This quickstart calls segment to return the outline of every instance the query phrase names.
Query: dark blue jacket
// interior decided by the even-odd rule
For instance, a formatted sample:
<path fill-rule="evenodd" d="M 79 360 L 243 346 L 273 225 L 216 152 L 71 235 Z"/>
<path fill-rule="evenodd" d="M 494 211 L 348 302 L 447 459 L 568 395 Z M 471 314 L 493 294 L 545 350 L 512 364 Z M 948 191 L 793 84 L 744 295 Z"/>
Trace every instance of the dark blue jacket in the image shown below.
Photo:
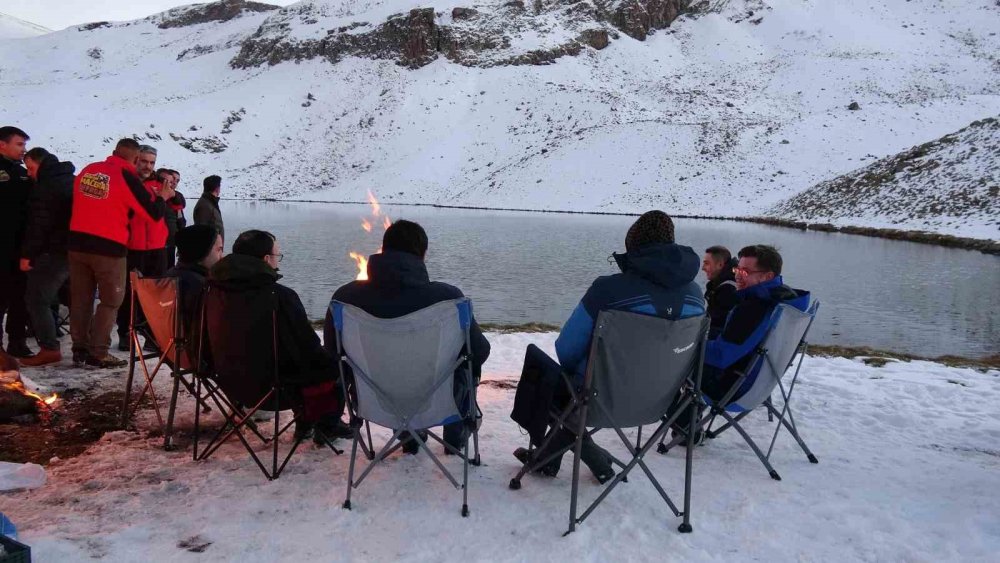
<path fill-rule="evenodd" d="M 707 343 L 705 361 L 706 365 L 727 370 L 743 370 L 754 349 L 763 341 L 771 327 L 772 313 L 779 303 L 786 303 L 804 311 L 808 309 L 810 298 L 809 292 L 790 288 L 784 284 L 780 275 L 772 280 L 737 291 L 738 303 L 729 314 L 721 334 Z"/>
<path fill-rule="evenodd" d="M 463 298 L 463 293 L 458 288 L 441 282 L 431 282 L 424 261 L 417 256 L 406 252 L 387 251 L 371 256 L 368 263 L 368 281 L 353 281 L 339 288 L 331 299 L 358 307 L 375 317 L 389 319 L 404 316 L 442 301 Z M 479 378 L 481 367 L 490 354 L 490 345 L 473 318 L 470 333 L 475 378 Z M 324 341 L 328 351 L 334 354 L 335 338 L 331 315 L 328 309 L 324 326 Z"/>
<path fill-rule="evenodd" d="M 681 319 L 705 314 L 705 306 L 700 287 L 694 281 L 700 266 L 699 257 L 690 247 L 665 243 L 654 243 L 624 254 L 614 256 L 622 273 L 596 278 L 562 329 L 556 342 L 556 350 L 560 364 L 565 370 L 576 374 L 578 381 L 582 381 L 596 318 L 601 310 L 623 310 L 671 319 Z"/>

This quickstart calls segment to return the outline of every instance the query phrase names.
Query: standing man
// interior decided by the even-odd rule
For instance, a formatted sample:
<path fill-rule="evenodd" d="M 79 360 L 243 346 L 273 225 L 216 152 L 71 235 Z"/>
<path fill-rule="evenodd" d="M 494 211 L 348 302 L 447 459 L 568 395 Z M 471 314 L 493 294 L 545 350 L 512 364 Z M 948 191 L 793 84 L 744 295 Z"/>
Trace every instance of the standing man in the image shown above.
<path fill-rule="evenodd" d="M 225 240 L 224 228 L 222 215 L 219 206 L 219 200 L 221 192 L 221 177 L 215 175 L 204 178 L 203 187 L 203 193 L 196 205 L 194 211 L 194 223 L 197 225 L 208 225 L 214 227 L 220 236 Z"/>
<path fill-rule="evenodd" d="M 709 338 L 713 338 L 719 334 L 724 326 L 729 313 L 738 302 L 737 291 L 734 269 L 738 264 L 732 258 L 730 251 L 724 246 L 713 246 L 705 250 L 701 269 L 705 274 L 708 280 L 706 285 L 705 296 L 707 304 L 707 311 L 711 322 L 709 334 Z"/>
<path fill-rule="evenodd" d="M 26 234 L 21 250 L 20 270 L 26 273 L 27 283 L 25 303 L 40 350 L 35 356 L 21 360 L 24 366 L 40 366 L 60 362 L 62 358 L 52 306 L 58 302 L 58 293 L 69 277 L 67 242 L 71 215 L 75 166 L 70 162 L 60 162 L 58 158 L 41 147 L 35 147 L 25 154 L 24 162 L 29 176 L 36 183 L 30 192 Z"/>
<path fill-rule="evenodd" d="M 26 279 L 19 267 L 20 252 L 25 229 L 30 181 L 26 170 L 21 164 L 29 137 L 23 130 L 12 126 L 0 127 L 0 323 L 6 318 L 6 331 L 8 339 L 6 350 L 12 357 L 24 358 L 33 355 L 26 344 L 28 316 L 25 305 L 25 295 Z"/>
<path fill-rule="evenodd" d="M 164 197 L 170 199 L 175 195 L 169 187 L 163 188 L 159 196 L 152 196 L 137 176 L 136 165 L 139 155 L 139 145 L 134 139 L 124 138 L 117 143 L 114 153 L 104 161 L 92 163 L 83 169 L 75 180 L 72 213 L 68 243 L 71 284 L 71 329 L 74 365 L 83 363 L 100 368 L 122 367 L 128 363 L 109 354 L 110 334 L 125 294 L 127 244 L 129 239 L 129 217 L 134 214 L 152 221 L 163 219 L 165 206 Z M 94 306 L 95 290 L 100 300 L 95 313 Z"/>
<path fill-rule="evenodd" d="M 165 219 L 168 230 L 168 236 L 166 250 L 167 268 L 173 268 L 176 263 L 177 248 L 175 242 L 176 233 L 187 225 L 184 215 L 184 210 L 186 203 L 183 193 L 176 191 L 181 177 L 177 171 L 169 169 L 161 169 L 156 173 L 164 183 L 169 177 L 172 181 L 171 187 L 175 192 L 175 196 L 167 202 Z"/>

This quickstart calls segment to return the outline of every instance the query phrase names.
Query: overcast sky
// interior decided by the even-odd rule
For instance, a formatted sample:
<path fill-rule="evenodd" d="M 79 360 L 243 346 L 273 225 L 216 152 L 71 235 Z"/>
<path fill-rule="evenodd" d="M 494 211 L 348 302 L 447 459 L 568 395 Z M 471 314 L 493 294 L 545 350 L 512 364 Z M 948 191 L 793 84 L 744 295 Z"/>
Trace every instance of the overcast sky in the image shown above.
<path fill-rule="evenodd" d="M 202 2 L 195 0 L 19 0 L 1 0 L 0 5 L 0 12 L 55 30 L 79 24 L 100 21 L 122 21 L 142 18 L 174 7 Z M 285 6 L 297 0 L 258 0 L 267 3 Z"/>

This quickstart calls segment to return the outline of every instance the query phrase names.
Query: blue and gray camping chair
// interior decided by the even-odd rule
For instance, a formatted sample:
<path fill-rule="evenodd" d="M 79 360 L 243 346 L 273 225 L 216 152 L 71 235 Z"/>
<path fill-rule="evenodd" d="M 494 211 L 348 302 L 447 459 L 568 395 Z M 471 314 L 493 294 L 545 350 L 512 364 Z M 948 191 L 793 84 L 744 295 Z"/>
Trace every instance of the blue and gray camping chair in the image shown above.
<path fill-rule="evenodd" d="M 806 340 L 819 306 L 819 300 L 813 300 L 806 312 L 787 304 L 779 304 L 772 313 L 771 328 L 761 345 L 754 351 L 755 357 L 748 363 L 748 367 L 719 401 L 713 401 L 707 397 L 702 397 L 710 411 L 701 418 L 697 427 L 705 429 L 705 437 L 713 439 L 729 428 L 735 428 L 761 461 L 773 479 L 781 480 L 780 476 L 770 463 L 770 457 L 780 430 L 785 427 L 795 439 L 811 463 L 818 463 L 816 456 L 811 452 L 799 433 L 790 405 L 790 401 L 808 345 Z M 740 423 L 748 414 L 762 406 L 767 410 L 769 422 L 778 417 L 778 422 L 765 455 Z M 675 445 L 679 444 L 683 437 L 677 437 L 668 444 L 661 443 L 657 450 L 664 454 Z M 771 397 L 777 387 L 783 402 L 780 412 L 772 403 Z M 787 388 L 782 380 L 794 365 L 795 369 Z M 721 426 L 712 430 L 712 424 L 717 416 L 727 421 Z"/>
<path fill-rule="evenodd" d="M 571 502 L 568 534 L 574 531 L 619 484 L 624 481 L 636 466 L 641 468 L 675 516 L 684 517 L 679 532 L 691 532 L 690 505 L 692 462 L 691 447 L 686 460 L 683 510 L 679 510 L 644 461 L 646 455 L 685 411 L 690 410 L 690 425 L 696 422 L 696 409 L 686 409 L 699 397 L 705 344 L 710 322 L 705 315 L 675 320 L 617 310 L 606 310 L 599 313 L 591 342 L 589 358 L 582 388 L 577 389 L 569 375 L 563 372 L 562 377 L 572 399 L 555 417 L 540 447 L 529 450 L 529 459 L 509 484 L 510 489 L 520 489 L 523 476 L 544 466 L 573 447 L 574 457 Z M 584 436 L 596 434 L 601 429 L 613 429 L 632 457 L 627 463 L 612 457 L 612 462 L 622 469 L 585 511 L 577 518 L 577 505 L 581 454 Z M 538 453 L 544 451 L 561 428 L 572 428 L 577 438 L 573 444 L 540 459 Z M 656 424 L 654 431 L 644 443 L 639 438 L 634 445 L 622 429 Z"/>
<path fill-rule="evenodd" d="M 402 317 L 390 319 L 377 318 L 354 306 L 335 301 L 330 306 L 335 331 L 341 378 L 354 432 L 345 508 L 351 509 L 351 491 L 359 486 L 374 468 L 402 445 L 401 438 L 408 436 L 415 441 L 454 486 L 463 490 L 462 516 L 468 516 L 468 465 L 479 465 L 476 388 L 472 373 L 472 363 L 469 331 L 472 317 L 471 302 L 465 298 L 441 302 Z M 461 485 L 419 437 L 417 431 L 454 423 L 463 423 L 472 436 L 474 455 L 470 457 L 467 438 L 463 452 L 446 443 L 433 432 L 426 433 L 463 461 L 463 479 Z M 356 480 L 354 476 L 358 445 L 364 445 L 360 432 L 363 421 L 393 429 L 393 435 Z"/>

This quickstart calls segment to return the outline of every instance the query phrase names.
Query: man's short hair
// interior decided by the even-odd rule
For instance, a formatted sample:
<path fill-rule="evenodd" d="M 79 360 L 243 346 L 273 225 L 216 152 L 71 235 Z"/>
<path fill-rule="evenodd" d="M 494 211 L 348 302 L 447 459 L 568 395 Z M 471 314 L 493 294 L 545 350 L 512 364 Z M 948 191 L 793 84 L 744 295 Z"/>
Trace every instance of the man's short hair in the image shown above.
<path fill-rule="evenodd" d="M 711 255 L 715 260 L 727 263 L 733 258 L 728 248 L 720 245 L 716 245 L 710 247 L 705 250 L 705 253 Z"/>
<path fill-rule="evenodd" d="M 121 138 L 117 143 L 115 149 L 117 151 L 122 150 L 138 152 L 140 150 L 140 146 L 138 142 L 134 139 L 130 138 Z"/>
<path fill-rule="evenodd" d="M 233 244 L 232 249 L 232 254 L 245 255 L 262 259 L 267 255 L 272 253 L 276 237 L 270 232 L 259 230 L 251 230 L 243 232 L 239 235 Z"/>
<path fill-rule="evenodd" d="M 27 151 L 24 158 L 32 160 L 34 162 L 39 163 L 43 162 L 45 158 L 51 154 L 45 149 L 41 147 L 35 147 Z"/>
<path fill-rule="evenodd" d="M 24 138 L 26 140 L 30 140 L 30 137 L 22 130 L 13 126 L 4 126 L 0 128 L 0 141 L 9 143 L 12 137 L 17 136 Z"/>
<path fill-rule="evenodd" d="M 220 188 L 221 184 L 221 177 L 217 175 L 212 175 L 205 178 L 203 182 L 203 194 L 210 194 Z"/>
<path fill-rule="evenodd" d="M 157 157 L 157 149 L 149 145 L 140 145 L 139 150 L 140 154 L 146 153 L 148 154 L 152 154 Z"/>
<path fill-rule="evenodd" d="M 768 271 L 772 272 L 776 275 L 781 275 L 783 263 L 783 259 L 778 251 L 775 247 L 767 245 L 753 245 L 742 248 L 737 255 L 741 258 L 746 257 L 751 257 L 756 258 L 758 267 Z"/>
<path fill-rule="evenodd" d="M 383 250 L 391 250 L 410 253 L 422 258 L 425 256 L 428 246 L 428 238 L 424 229 L 417 223 L 406 220 L 396 220 L 385 232 L 383 238 Z"/>

